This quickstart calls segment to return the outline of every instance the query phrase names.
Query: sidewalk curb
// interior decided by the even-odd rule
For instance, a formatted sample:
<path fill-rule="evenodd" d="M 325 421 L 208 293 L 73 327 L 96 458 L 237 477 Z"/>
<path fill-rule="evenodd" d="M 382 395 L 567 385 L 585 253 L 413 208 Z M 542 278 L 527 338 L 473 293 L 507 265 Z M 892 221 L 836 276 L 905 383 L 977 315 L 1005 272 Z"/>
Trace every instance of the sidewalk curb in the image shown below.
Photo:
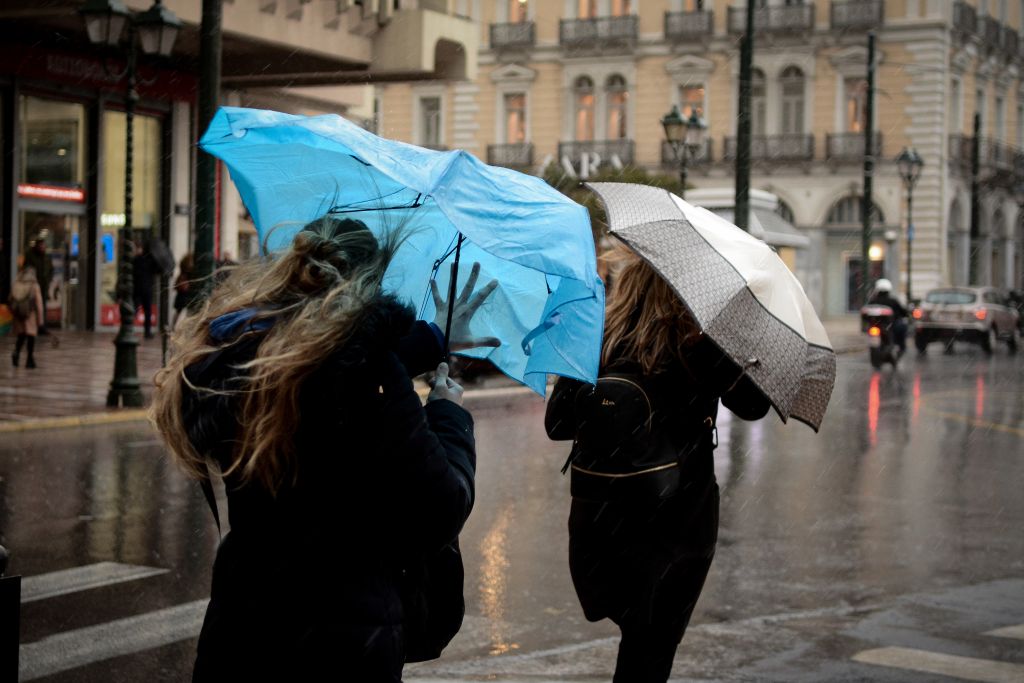
<path fill-rule="evenodd" d="M 0 422 L 0 433 L 8 433 L 89 426 L 141 421 L 145 420 L 147 415 L 147 409 L 124 409 L 116 412 L 92 413 L 82 415 L 32 419 L 21 421 Z"/>

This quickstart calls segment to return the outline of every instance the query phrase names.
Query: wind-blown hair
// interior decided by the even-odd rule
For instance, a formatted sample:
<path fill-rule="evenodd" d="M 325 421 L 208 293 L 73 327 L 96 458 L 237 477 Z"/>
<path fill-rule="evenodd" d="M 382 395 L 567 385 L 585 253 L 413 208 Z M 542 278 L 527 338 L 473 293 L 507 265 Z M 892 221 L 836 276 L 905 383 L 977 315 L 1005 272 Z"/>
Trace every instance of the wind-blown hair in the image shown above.
<path fill-rule="evenodd" d="M 197 452 L 188 435 L 182 416 L 182 399 L 184 391 L 214 391 L 191 385 L 184 370 L 236 341 L 212 339 L 209 325 L 221 315 L 244 309 L 256 309 L 251 325 L 263 320 L 273 320 L 252 360 L 239 366 L 243 376 L 235 388 L 214 393 L 231 394 L 237 401 L 237 420 L 240 425 L 231 458 L 223 474 L 236 474 L 242 483 L 256 482 L 275 495 L 283 486 L 296 482 L 295 434 L 299 424 L 299 399 L 304 382 L 331 353 L 347 342 L 368 306 L 380 295 L 383 277 L 402 240 L 399 229 L 391 231 L 379 241 L 361 221 L 326 216 L 303 227 L 285 253 L 231 268 L 200 311 L 183 320 L 173 337 L 174 354 L 155 378 L 156 388 L 150 417 L 179 465 L 192 477 L 203 478 L 207 472 L 206 454 Z"/>
<path fill-rule="evenodd" d="M 613 276 L 611 290 L 606 308 L 605 325 L 601 363 L 606 365 L 615 360 L 625 358 L 639 363 L 646 375 L 663 369 L 681 356 L 685 347 L 697 341 L 701 332 L 688 310 L 668 283 L 644 260 L 623 248 L 617 248 L 612 254 L 603 256 L 610 262 L 621 264 Z"/>

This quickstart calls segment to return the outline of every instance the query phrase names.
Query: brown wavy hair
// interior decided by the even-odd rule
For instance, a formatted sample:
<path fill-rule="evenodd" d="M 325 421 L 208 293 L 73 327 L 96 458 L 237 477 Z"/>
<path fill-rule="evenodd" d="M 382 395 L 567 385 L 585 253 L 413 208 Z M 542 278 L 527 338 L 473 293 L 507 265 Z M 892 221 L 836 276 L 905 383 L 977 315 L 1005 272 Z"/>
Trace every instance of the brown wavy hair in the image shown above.
<path fill-rule="evenodd" d="M 612 265 L 611 289 L 606 307 L 605 328 L 602 349 L 602 366 L 620 359 L 630 359 L 640 364 L 645 374 L 651 374 L 665 368 L 681 357 L 684 349 L 699 339 L 701 331 L 688 310 L 668 283 L 644 260 L 625 248 L 618 247 L 601 257 Z"/>
<path fill-rule="evenodd" d="M 154 399 L 149 415 L 177 463 L 195 479 L 207 476 L 207 454 L 198 453 L 188 437 L 181 410 L 183 393 L 188 390 L 235 395 L 238 407 L 237 420 L 241 426 L 230 461 L 223 474 L 236 474 L 244 485 L 255 481 L 273 494 L 294 481 L 297 472 L 294 434 L 299 424 L 299 398 L 304 381 L 331 353 L 348 340 L 368 306 L 380 295 L 382 279 L 402 239 L 401 230 L 390 230 L 379 242 L 361 221 L 324 217 L 302 228 L 287 251 L 274 258 L 259 259 L 230 269 L 200 311 L 184 319 L 172 339 L 174 351 L 166 367 L 156 375 Z M 222 391 L 193 386 L 186 377 L 185 369 L 236 341 L 217 342 L 210 336 L 210 323 L 220 316 L 244 309 L 257 309 L 253 321 L 273 319 L 252 360 L 238 367 L 244 370 L 240 388 Z"/>

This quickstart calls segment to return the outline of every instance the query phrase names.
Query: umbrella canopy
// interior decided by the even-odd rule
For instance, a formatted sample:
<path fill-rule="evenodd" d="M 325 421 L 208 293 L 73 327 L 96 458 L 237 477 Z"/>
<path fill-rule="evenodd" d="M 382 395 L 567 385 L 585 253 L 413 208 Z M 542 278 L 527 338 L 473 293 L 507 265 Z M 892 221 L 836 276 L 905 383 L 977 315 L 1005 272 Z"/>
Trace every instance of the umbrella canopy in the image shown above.
<path fill-rule="evenodd" d="M 473 318 L 471 331 L 475 337 L 497 336 L 502 346 L 460 352 L 492 361 L 500 370 L 544 395 L 547 373 L 591 381 L 596 379 L 603 328 L 604 290 L 596 270 L 596 256 L 587 211 L 536 177 L 486 165 L 464 151 L 438 152 L 383 139 L 336 115 L 305 117 L 269 111 L 227 107 L 219 110 L 199 144 L 226 164 L 267 250 L 284 250 L 305 224 L 328 213 L 364 221 L 376 234 L 400 228 L 407 237 L 386 274 L 384 287 L 418 307 L 419 317 L 432 321 L 435 312 L 429 284 L 435 278 L 442 292 L 449 292 L 449 262 L 460 234 L 465 236 L 460 255 L 465 264 L 481 263 L 480 282 L 496 279 L 500 285 Z"/>
<path fill-rule="evenodd" d="M 610 231 L 650 264 L 670 284 L 707 336 L 741 367 L 772 404 L 784 422 L 791 416 L 818 430 L 832 392 L 837 362 L 826 333 L 797 279 L 770 247 L 708 210 L 694 206 L 661 188 L 625 183 L 593 183 L 587 185 L 600 197 L 607 210 Z"/>

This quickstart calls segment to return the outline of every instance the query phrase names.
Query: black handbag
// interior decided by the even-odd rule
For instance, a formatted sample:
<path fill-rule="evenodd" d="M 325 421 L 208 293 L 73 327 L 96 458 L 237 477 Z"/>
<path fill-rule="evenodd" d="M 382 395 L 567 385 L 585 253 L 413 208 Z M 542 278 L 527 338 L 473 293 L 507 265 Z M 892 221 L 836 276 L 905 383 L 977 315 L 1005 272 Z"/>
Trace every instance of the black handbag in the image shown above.
<path fill-rule="evenodd" d="M 461 628 L 465 612 L 464 589 L 464 569 L 459 545 L 457 539 L 436 553 L 406 567 L 401 573 L 399 585 L 404 613 L 403 626 L 405 661 L 411 663 L 437 659 Z"/>

